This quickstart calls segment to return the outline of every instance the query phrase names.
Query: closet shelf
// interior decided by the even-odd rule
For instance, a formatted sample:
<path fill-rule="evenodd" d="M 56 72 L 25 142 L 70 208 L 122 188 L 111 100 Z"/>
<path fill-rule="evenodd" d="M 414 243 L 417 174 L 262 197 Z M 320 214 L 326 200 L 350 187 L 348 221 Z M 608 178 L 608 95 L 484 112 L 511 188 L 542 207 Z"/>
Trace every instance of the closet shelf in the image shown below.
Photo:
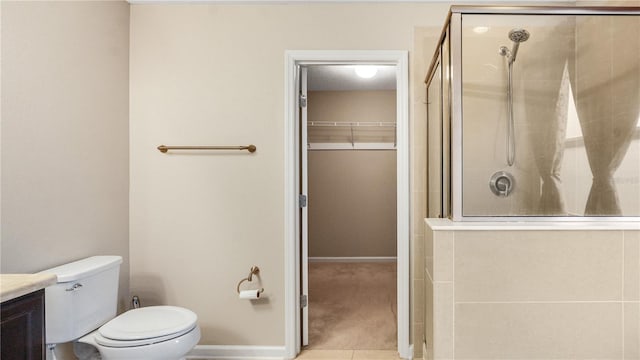
<path fill-rule="evenodd" d="M 394 149 L 396 144 L 396 122 L 350 121 L 337 121 L 333 122 L 329 121 L 307 121 L 308 126 L 309 150 L 337 150 L 341 149 L 364 150 L 385 150 Z"/>
<path fill-rule="evenodd" d="M 308 127 L 380 127 L 395 128 L 397 123 L 393 122 L 340 122 L 318 121 L 309 121 L 307 123 Z"/>
<path fill-rule="evenodd" d="M 396 150 L 396 145 L 392 143 L 340 143 L 316 142 L 312 142 L 307 144 L 307 149 L 311 151 L 320 151 L 343 150 Z"/>

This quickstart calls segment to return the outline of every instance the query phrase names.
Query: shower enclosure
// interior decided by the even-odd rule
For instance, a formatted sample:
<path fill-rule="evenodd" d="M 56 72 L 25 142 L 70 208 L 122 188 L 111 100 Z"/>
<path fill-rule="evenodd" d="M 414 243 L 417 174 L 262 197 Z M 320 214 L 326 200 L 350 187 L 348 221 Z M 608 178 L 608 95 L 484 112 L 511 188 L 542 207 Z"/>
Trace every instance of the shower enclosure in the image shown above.
<path fill-rule="evenodd" d="M 452 6 L 427 76 L 428 128 L 428 217 L 449 217 L 455 220 L 640 220 L 640 26 L 640 7 L 490 7 Z"/>

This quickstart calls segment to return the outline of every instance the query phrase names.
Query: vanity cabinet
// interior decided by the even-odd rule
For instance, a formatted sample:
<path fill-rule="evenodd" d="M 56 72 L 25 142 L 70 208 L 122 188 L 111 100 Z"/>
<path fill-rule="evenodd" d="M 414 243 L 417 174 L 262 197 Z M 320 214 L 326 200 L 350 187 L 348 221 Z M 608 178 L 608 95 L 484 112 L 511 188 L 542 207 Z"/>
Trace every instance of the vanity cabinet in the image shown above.
<path fill-rule="evenodd" d="M 40 360 L 45 359 L 45 329 L 44 324 L 45 294 L 44 289 L 42 289 L 14 299 L 3 302 L 0 306 L 0 318 L 1 326 L 0 331 L 1 335 L 0 359 L 5 360 Z"/>

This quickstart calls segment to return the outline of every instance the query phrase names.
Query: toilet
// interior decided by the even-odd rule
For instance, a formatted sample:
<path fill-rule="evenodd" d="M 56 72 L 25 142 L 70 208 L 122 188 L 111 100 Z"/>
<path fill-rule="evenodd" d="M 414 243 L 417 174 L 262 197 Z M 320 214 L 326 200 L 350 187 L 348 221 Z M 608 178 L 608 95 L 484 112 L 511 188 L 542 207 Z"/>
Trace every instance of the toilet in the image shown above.
<path fill-rule="evenodd" d="M 132 309 L 116 317 L 119 268 L 122 261 L 121 256 L 94 256 L 40 272 L 56 274 L 58 283 L 45 289 L 45 313 L 46 341 L 49 349 L 54 349 L 56 344 L 74 341 L 91 345 L 96 348 L 103 360 L 181 360 L 200 341 L 200 329 L 197 323 L 197 315 L 188 309 L 174 306 L 152 306 Z"/>

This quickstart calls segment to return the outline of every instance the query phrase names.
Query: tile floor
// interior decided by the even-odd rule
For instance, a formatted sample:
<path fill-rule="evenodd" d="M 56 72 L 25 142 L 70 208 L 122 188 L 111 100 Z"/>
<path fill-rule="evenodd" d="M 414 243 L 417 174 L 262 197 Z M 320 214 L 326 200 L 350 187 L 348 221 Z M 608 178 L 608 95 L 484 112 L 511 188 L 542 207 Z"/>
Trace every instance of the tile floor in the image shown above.
<path fill-rule="evenodd" d="M 393 350 L 303 350 L 296 359 L 323 360 L 396 360 L 401 359 L 398 355 L 397 351 Z"/>

